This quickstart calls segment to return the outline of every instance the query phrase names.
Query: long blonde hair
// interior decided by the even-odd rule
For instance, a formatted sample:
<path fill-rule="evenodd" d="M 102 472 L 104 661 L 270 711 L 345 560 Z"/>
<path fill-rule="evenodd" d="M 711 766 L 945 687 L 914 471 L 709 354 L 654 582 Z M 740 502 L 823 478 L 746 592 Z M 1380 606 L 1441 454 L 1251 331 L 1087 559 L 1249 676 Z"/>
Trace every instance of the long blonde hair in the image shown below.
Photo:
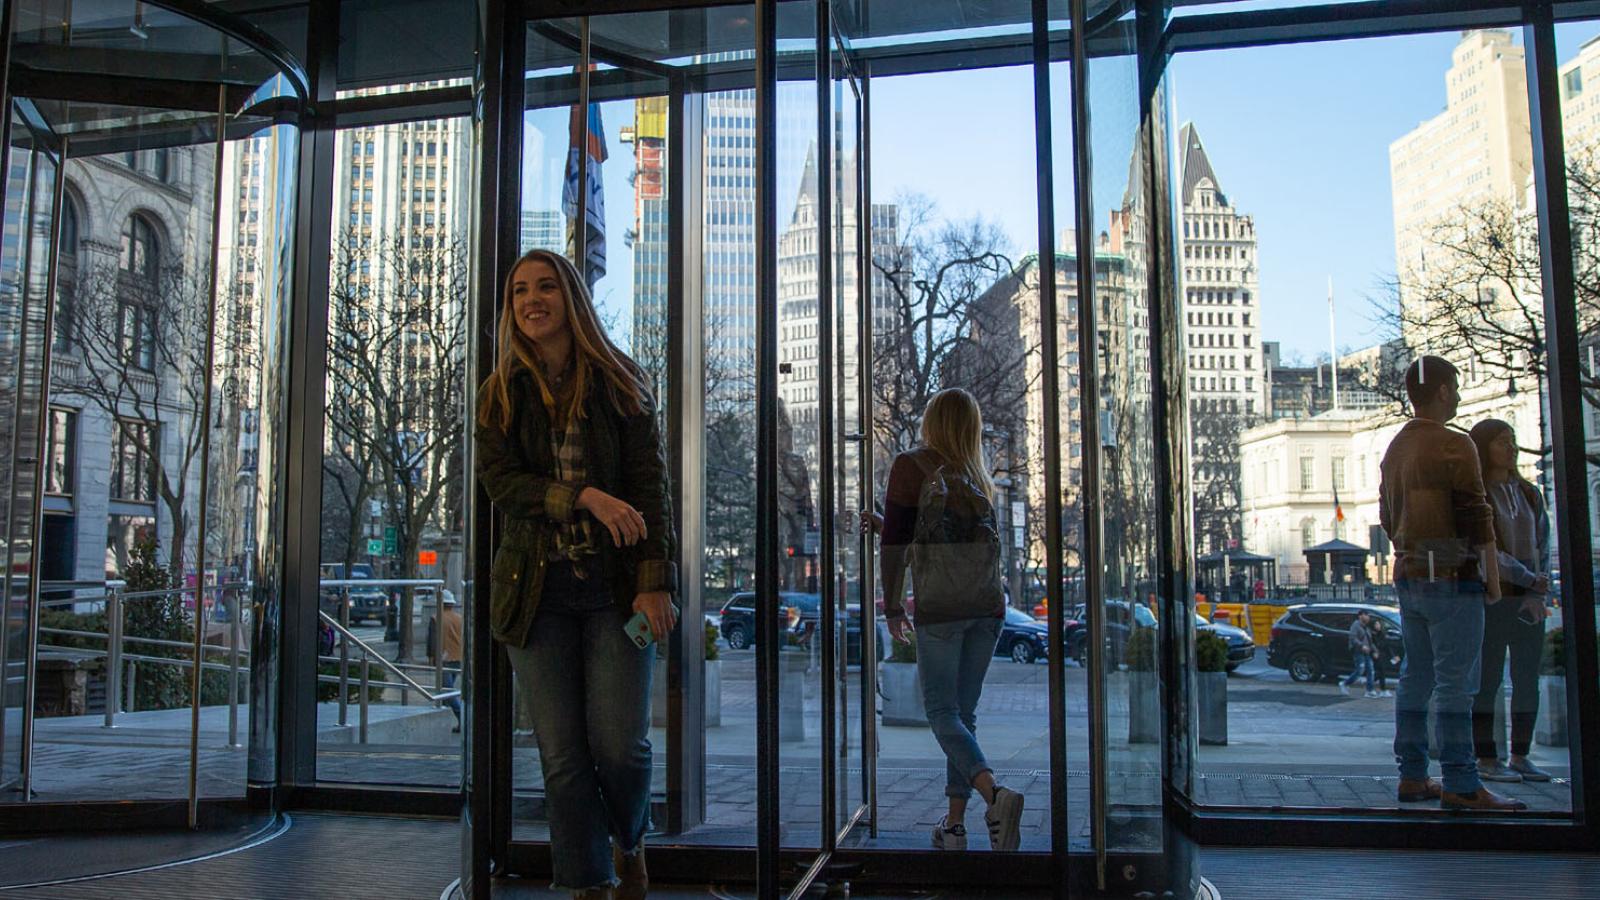
<path fill-rule="evenodd" d="M 563 255 L 538 248 L 523 255 L 510 269 L 504 286 L 496 336 L 497 354 L 495 369 L 480 387 L 476 420 L 481 425 L 509 429 L 512 417 L 511 382 L 517 371 L 524 368 L 531 373 L 547 410 L 555 414 L 555 399 L 542 370 L 535 345 L 519 329 L 511 294 L 518 269 L 527 262 L 546 262 L 556 272 L 566 310 L 567 326 L 573 334 L 575 377 L 571 401 L 565 416 L 584 415 L 584 402 L 593 379 L 598 376 L 609 389 L 611 400 L 623 415 L 636 415 L 644 409 L 649 395 L 642 370 L 613 343 L 601 325 L 589 293 L 575 266 Z"/>
<path fill-rule="evenodd" d="M 982 414 L 976 399 L 968 392 L 959 388 L 941 390 L 931 398 L 924 412 L 921 428 L 924 444 L 960 470 L 979 486 L 992 503 L 996 493 L 982 446 Z"/>

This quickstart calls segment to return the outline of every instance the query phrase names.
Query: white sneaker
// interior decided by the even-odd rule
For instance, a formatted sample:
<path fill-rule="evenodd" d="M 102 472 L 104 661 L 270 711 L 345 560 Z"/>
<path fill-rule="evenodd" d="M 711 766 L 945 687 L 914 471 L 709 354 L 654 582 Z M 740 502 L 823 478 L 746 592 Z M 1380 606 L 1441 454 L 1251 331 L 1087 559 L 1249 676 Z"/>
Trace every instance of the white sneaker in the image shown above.
<path fill-rule="evenodd" d="M 1024 805 L 1024 797 L 1019 793 L 1004 787 L 996 787 L 994 801 L 985 812 L 985 819 L 990 837 L 991 849 L 999 851 L 1016 851 L 1020 844 L 1020 820 Z"/>
<path fill-rule="evenodd" d="M 959 823 L 952 826 L 947 826 L 947 819 L 941 818 L 940 822 L 935 825 L 932 834 L 932 844 L 935 849 L 942 850 L 967 850 L 967 832 L 963 824 Z"/>
<path fill-rule="evenodd" d="M 1348 687 L 1342 681 L 1338 685 L 1339 692 L 1345 696 L 1349 696 L 1350 693 Z"/>
<path fill-rule="evenodd" d="M 1383 690 L 1378 693 L 1381 698 L 1392 698 L 1395 696 L 1393 691 L 1387 690 Z"/>
<path fill-rule="evenodd" d="M 1379 698 L 1381 695 L 1375 690 L 1369 690 L 1364 693 L 1364 698 L 1368 699 L 1372 699 Z"/>

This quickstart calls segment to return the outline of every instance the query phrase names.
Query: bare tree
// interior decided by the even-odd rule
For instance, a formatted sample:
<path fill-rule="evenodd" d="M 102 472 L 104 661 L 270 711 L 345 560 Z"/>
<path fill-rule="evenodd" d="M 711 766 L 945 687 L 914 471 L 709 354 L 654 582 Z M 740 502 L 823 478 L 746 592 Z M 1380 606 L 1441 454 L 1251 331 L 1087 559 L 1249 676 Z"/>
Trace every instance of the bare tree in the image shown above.
<path fill-rule="evenodd" d="M 1456 360 L 1471 360 L 1479 378 L 1501 383 L 1506 394 L 1543 390 L 1547 382 L 1546 331 L 1536 211 L 1521 208 L 1509 198 L 1492 198 L 1462 205 L 1427 227 L 1427 262 L 1409 266 L 1403 275 L 1389 281 L 1374 301 L 1374 319 L 1399 338 L 1405 357 L 1428 353 Z M 1567 176 L 1573 239 L 1573 269 L 1579 344 L 1585 351 L 1600 344 L 1600 147 L 1574 150 L 1568 161 Z M 1399 366 L 1384 366 L 1367 387 L 1383 395 L 1390 415 L 1401 418 L 1407 409 Z M 1584 358 L 1578 368 L 1579 386 L 1586 409 L 1600 408 L 1600 372 Z M 1525 449 L 1544 458 L 1552 450 L 1543 436 Z M 1600 466 L 1600 455 L 1590 453 L 1589 463 Z"/>
<path fill-rule="evenodd" d="M 60 396 L 76 397 L 101 409 L 113 425 L 113 468 L 135 500 L 149 496 L 167 510 L 168 529 L 165 565 L 178 584 L 185 568 L 194 492 L 198 491 L 199 466 L 206 428 L 201 409 L 212 374 L 206 370 L 206 339 L 210 325 L 208 271 L 187 271 L 178 256 L 162 253 L 145 260 L 142 245 L 136 252 L 125 250 L 123 263 L 105 262 L 78 269 L 71 284 L 61 288 L 71 294 L 60 307 L 62 334 L 79 366 L 62 367 L 66 375 L 55 389 Z M 126 463 L 144 463 L 149 471 L 131 472 L 122 468 Z"/>
<path fill-rule="evenodd" d="M 933 202 L 923 195 L 897 197 L 897 235 L 891 246 L 875 249 L 873 264 L 888 289 L 889 323 L 875 334 L 872 380 L 874 427 L 881 449 L 891 456 L 916 444 L 923 409 L 936 392 L 957 384 L 975 395 L 988 423 L 1019 430 L 1027 386 L 1024 378 L 1026 347 L 989 339 L 1017 331 L 1014 304 L 982 301 L 1004 279 L 1017 275 L 1017 268 L 1005 249 L 1009 242 L 1000 228 L 979 218 L 958 222 L 941 219 Z"/>
<path fill-rule="evenodd" d="M 463 239 L 445 236 L 436 245 L 405 233 L 374 240 L 346 230 L 335 242 L 333 288 L 330 293 L 329 382 L 328 419 L 331 443 L 349 466 L 336 467 L 334 484 L 359 521 L 364 501 L 378 499 L 396 530 L 400 578 L 419 578 L 419 552 L 427 528 L 459 525 L 443 515 L 446 498 L 461 495 L 465 376 L 467 250 Z M 407 658 L 412 650 L 410 591 L 400 613 L 399 658 Z"/>

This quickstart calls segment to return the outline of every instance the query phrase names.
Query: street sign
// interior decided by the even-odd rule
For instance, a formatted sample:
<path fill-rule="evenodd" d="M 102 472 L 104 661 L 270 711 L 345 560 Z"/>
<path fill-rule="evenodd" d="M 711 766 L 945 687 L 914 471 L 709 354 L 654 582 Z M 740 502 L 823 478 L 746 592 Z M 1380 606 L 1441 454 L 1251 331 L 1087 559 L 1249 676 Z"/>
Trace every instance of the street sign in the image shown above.
<path fill-rule="evenodd" d="M 431 566 L 436 565 L 438 561 L 437 556 L 437 551 L 425 550 L 418 553 L 419 564 L 425 566 Z"/>
<path fill-rule="evenodd" d="M 383 547 L 382 552 L 388 555 L 393 555 L 397 553 L 397 529 L 392 526 L 386 526 L 384 530 Z"/>
<path fill-rule="evenodd" d="M 384 542 L 380 539 L 369 539 L 367 542 L 367 554 L 373 556 L 382 555 L 384 552 Z"/>

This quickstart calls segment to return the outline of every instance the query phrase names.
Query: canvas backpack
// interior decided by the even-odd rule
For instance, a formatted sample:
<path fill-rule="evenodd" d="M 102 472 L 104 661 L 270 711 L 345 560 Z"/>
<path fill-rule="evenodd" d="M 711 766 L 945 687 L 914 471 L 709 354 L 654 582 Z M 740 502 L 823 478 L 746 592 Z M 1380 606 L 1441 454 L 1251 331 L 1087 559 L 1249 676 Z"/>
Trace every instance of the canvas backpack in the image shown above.
<path fill-rule="evenodd" d="M 1000 566 L 1000 541 L 994 507 L 980 487 L 966 474 L 950 466 L 934 465 L 918 457 L 918 463 L 924 473 L 911 552 L 911 564 L 917 616 L 923 620 L 945 620 L 990 615 L 1004 603 Z"/>

